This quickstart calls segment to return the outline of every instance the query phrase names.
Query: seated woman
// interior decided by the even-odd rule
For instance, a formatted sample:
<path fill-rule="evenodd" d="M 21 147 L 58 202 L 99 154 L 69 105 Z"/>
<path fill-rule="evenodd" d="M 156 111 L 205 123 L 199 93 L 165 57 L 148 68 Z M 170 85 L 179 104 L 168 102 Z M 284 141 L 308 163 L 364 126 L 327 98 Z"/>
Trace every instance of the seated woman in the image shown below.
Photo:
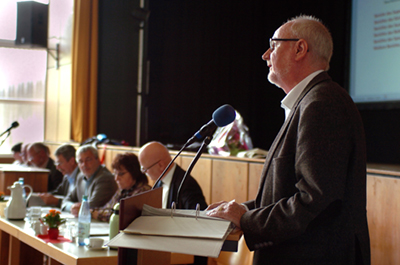
<path fill-rule="evenodd" d="M 118 203 L 122 199 L 146 191 L 150 190 L 151 188 L 148 184 L 148 180 L 146 175 L 141 172 L 140 165 L 137 157 L 135 154 L 126 152 L 128 153 L 118 154 L 114 159 L 112 163 L 112 167 L 116 182 L 119 188 L 109 202 L 102 207 L 92 210 L 92 218 L 107 222 L 109 222 L 110 217 L 112 213 L 112 209 L 116 203 Z"/>

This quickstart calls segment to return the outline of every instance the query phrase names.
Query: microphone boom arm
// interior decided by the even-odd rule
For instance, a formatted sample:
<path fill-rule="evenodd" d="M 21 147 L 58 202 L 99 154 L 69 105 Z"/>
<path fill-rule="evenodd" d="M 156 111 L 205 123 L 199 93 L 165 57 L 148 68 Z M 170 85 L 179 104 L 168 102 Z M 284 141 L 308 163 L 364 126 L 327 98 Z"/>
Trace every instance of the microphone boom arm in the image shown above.
<path fill-rule="evenodd" d="M 8 137 L 9 137 L 11 132 L 10 131 L 9 129 L 8 132 L 8 133 L 5 138 L 1 141 L 0 146 L 2 146 L 2 145 Z M 3 133 L 0 135 L 0 137 L 4 135 L 7 131 Z"/>
<path fill-rule="evenodd" d="M 170 162 L 158 178 L 155 182 L 152 188 L 153 190 L 156 187 L 159 182 L 163 177 L 166 173 L 172 164 L 184 149 L 188 146 L 189 142 L 187 142 L 179 151 L 175 156 Z"/>
<path fill-rule="evenodd" d="M 189 166 L 183 177 L 179 187 L 177 191 L 176 200 L 177 209 L 179 209 L 181 208 L 181 204 L 179 201 L 179 197 L 180 191 L 184 183 L 187 176 L 190 175 L 191 172 L 201 155 L 204 150 L 210 143 L 212 139 L 212 137 L 208 136 L 203 140 L 203 142 L 201 146 L 197 152 L 196 155 Z"/>

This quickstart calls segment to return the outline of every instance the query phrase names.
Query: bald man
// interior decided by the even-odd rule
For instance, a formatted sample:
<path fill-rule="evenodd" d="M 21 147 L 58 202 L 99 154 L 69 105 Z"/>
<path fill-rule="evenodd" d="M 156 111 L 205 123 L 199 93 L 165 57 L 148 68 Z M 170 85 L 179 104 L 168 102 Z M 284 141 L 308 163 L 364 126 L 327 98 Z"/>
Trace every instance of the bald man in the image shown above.
<path fill-rule="evenodd" d="M 57 169 L 53 159 L 49 156 L 49 148 L 41 142 L 31 143 L 27 148 L 27 154 L 28 162 L 36 167 L 50 170 L 48 177 L 48 184 L 47 191 L 51 191 L 57 188 L 60 183 L 61 183 L 63 178 L 63 174 L 59 171 Z"/>
<path fill-rule="evenodd" d="M 155 182 L 172 160 L 168 150 L 164 145 L 158 142 L 149 142 L 142 147 L 139 152 L 139 161 L 141 165 L 141 171 Z M 200 203 L 200 209 L 203 210 L 207 207 L 204 196 L 200 187 L 194 178 L 188 175 L 181 189 L 179 197 L 179 204 L 176 206 L 180 205 L 179 209 L 196 209 L 196 204 Z M 185 171 L 180 167 L 174 163 L 173 163 L 162 179 L 163 195 L 162 208 L 171 208 L 172 202 L 176 200 L 177 192 L 184 175 Z"/>

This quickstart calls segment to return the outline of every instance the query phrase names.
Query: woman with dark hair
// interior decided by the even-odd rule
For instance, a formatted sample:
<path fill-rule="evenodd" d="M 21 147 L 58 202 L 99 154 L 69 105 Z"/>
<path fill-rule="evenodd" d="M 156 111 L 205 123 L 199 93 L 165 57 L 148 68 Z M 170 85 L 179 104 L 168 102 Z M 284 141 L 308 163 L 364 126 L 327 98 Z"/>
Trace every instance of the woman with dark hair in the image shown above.
<path fill-rule="evenodd" d="M 128 153 L 118 154 L 114 159 L 112 163 L 112 167 L 116 182 L 119 188 L 109 202 L 102 207 L 92 211 L 92 218 L 108 222 L 112 213 L 112 209 L 116 203 L 118 203 L 121 199 L 152 189 L 148 184 L 148 180 L 146 175 L 141 172 L 140 164 L 139 164 L 137 156 L 135 154 L 126 152 Z"/>

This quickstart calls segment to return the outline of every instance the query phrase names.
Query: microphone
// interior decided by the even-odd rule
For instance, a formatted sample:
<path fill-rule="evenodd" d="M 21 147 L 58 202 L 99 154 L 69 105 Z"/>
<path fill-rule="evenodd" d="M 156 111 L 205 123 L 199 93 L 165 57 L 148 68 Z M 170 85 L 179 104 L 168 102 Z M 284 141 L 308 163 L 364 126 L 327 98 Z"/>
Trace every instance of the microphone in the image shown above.
<path fill-rule="evenodd" d="M 16 121 L 14 121 L 8 130 L 10 130 L 14 128 L 17 128 L 19 125 L 20 124 Z"/>
<path fill-rule="evenodd" d="M 209 122 L 201 127 L 199 131 L 198 131 L 189 139 L 185 145 L 187 146 L 193 143 L 197 140 L 200 140 L 207 136 L 209 136 L 213 134 L 217 128 L 218 127 L 223 127 L 229 124 L 235 120 L 236 114 L 236 113 L 233 107 L 228 104 L 225 104 L 213 112 L 212 118 Z"/>
<path fill-rule="evenodd" d="M 212 135 L 215 131 L 217 127 L 222 127 L 227 125 L 235 120 L 236 113 L 233 107 L 228 104 L 225 104 L 213 112 L 212 119 L 208 123 L 201 127 L 199 131 L 197 132 L 187 141 L 170 162 L 158 178 L 154 183 L 152 189 L 154 189 L 173 163 L 176 159 L 186 147 L 193 143 L 198 139 L 201 139 L 208 136 Z M 185 178 L 181 181 L 181 186 L 185 179 Z M 205 139 L 205 141 L 207 140 L 209 139 Z"/>
<path fill-rule="evenodd" d="M 20 125 L 19 124 L 17 121 L 14 121 L 9 128 L 0 135 L 1 136 L 8 132 L 10 132 L 11 129 L 16 128 Z"/>

